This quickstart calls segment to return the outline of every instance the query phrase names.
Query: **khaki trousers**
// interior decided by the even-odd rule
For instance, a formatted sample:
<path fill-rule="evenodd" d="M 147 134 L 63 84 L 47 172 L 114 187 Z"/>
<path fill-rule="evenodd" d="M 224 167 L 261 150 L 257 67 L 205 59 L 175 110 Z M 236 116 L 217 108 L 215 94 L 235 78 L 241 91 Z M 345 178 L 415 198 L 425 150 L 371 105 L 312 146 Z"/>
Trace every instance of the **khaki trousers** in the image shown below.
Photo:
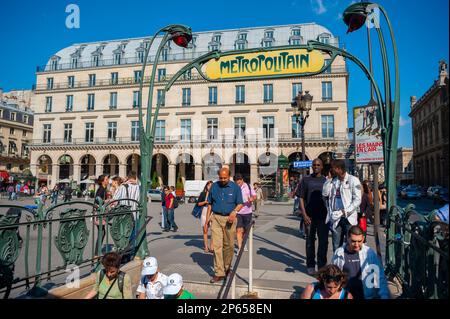
<path fill-rule="evenodd" d="M 213 214 L 211 219 L 212 221 L 211 228 L 214 253 L 214 271 L 216 276 L 225 276 L 225 271 L 230 269 L 233 256 L 234 252 L 234 242 L 235 238 L 236 230 L 237 219 L 234 220 L 233 224 L 227 223 L 228 216 L 224 216 L 216 214 Z"/>

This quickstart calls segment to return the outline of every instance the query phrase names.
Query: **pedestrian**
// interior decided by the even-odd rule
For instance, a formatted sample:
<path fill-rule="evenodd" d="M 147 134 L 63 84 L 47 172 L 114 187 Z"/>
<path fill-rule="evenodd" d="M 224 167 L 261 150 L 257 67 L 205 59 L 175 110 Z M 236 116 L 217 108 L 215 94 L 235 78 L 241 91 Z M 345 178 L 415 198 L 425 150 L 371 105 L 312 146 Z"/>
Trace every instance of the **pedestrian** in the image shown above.
<path fill-rule="evenodd" d="M 299 224 L 299 236 L 304 239 L 306 239 L 307 235 L 305 234 L 307 233 L 305 221 L 303 215 L 300 210 L 300 197 L 297 195 L 300 194 L 301 188 L 301 184 L 303 179 L 303 177 L 297 185 L 294 194 L 295 194 L 294 205 L 294 215 L 299 216 L 300 223 Z"/>
<path fill-rule="evenodd" d="M 345 273 L 335 265 L 327 265 L 319 270 L 316 276 L 319 282 L 312 283 L 307 285 L 302 294 L 300 299 L 353 299 L 352 295 L 345 287 L 347 281 L 347 277 Z"/>
<path fill-rule="evenodd" d="M 208 245 L 208 231 L 210 228 L 211 221 L 207 220 L 208 204 L 207 197 L 208 199 L 209 192 L 211 187 L 213 183 L 212 181 L 208 181 L 205 186 L 203 190 L 200 194 L 198 200 L 196 204 L 198 206 L 202 209 L 201 218 L 202 231 L 203 235 L 204 251 L 206 253 L 211 253 L 213 252 L 213 248 L 212 238 L 211 241 L 211 245 Z"/>
<path fill-rule="evenodd" d="M 57 205 L 58 198 L 59 194 L 59 188 L 57 184 L 56 183 L 52 191 L 51 196 L 51 204 Z"/>
<path fill-rule="evenodd" d="M 233 255 L 235 234 L 236 234 L 237 213 L 241 208 L 243 204 L 242 193 L 240 188 L 234 182 L 230 181 L 230 170 L 227 168 L 221 168 L 219 171 L 219 181 L 214 183 L 211 187 L 208 197 L 208 212 L 207 219 L 212 221 L 211 225 L 214 254 L 214 275 L 209 282 L 214 283 L 225 279 L 230 270 Z"/>
<path fill-rule="evenodd" d="M 332 243 L 334 252 L 344 243 L 344 239 L 349 229 L 352 225 L 357 225 L 357 211 L 361 202 L 361 192 L 362 188 L 359 179 L 347 173 L 344 160 L 333 160 L 331 164 L 331 171 L 324 184 L 323 189 L 323 196 L 326 200 L 328 213 L 326 223 L 330 223 L 330 227 L 332 232 Z"/>
<path fill-rule="evenodd" d="M 245 235 L 250 229 L 252 225 L 252 202 L 256 199 L 256 195 L 252 189 L 248 184 L 244 182 L 242 174 L 237 174 L 234 178 L 235 183 L 240 187 L 242 194 L 243 204 L 240 210 L 238 211 L 237 216 L 236 234 L 237 238 L 238 250 L 236 254 L 241 250 L 242 244 L 243 239 Z M 247 246 L 245 246 L 243 251 L 248 251 Z"/>
<path fill-rule="evenodd" d="M 123 182 L 122 178 L 118 176 L 116 176 L 111 179 L 111 186 L 110 190 L 111 198 L 113 198 L 115 193 L 117 192 L 120 186 Z"/>
<path fill-rule="evenodd" d="M 367 180 L 364 180 L 362 184 L 362 194 L 360 207 L 358 215 L 358 225 L 361 225 L 361 221 L 365 219 L 367 220 L 367 216 L 371 216 L 372 214 L 372 206 L 370 202 L 370 191 L 369 184 Z M 364 234 L 365 239 L 366 237 L 366 229 L 362 227 Z"/>
<path fill-rule="evenodd" d="M 191 293 L 183 288 L 183 279 L 181 275 L 177 273 L 175 273 L 170 275 L 167 279 L 167 286 L 164 287 L 164 299 L 196 299 L 196 297 Z"/>
<path fill-rule="evenodd" d="M 71 200 L 72 198 L 72 193 L 73 191 L 70 185 L 69 184 L 66 184 L 65 188 L 64 186 L 64 202 L 67 202 Z"/>
<path fill-rule="evenodd" d="M 127 180 L 120 185 L 116 193 L 114 194 L 113 199 L 120 205 L 128 205 L 131 209 L 132 215 L 134 222 L 134 227 L 130 239 L 131 244 L 132 242 L 132 254 L 133 256 L 136 249 L 136 239 L 138 235 L 138 222 L 139 217 L 137 213 L 138 211 L 138 205 L 140 198 L 140 187 L 137 180 L 137 175 L 135 171 L 131 171 L 127 176 Z M 143 234 L 145 239 L 145 227 Z"/>
<path fill-rule="evenodd" d="M 102 205 L 104 205 L 107 198 L 107 188 L 109 184 L 109 175 L 100 175 L 97 180 L 98 188 L 95 195 L 94 204 L 94 208 L 98 215 L 101 211 L 99 207 Z M 101 218 L 97 217 L 94 218 L 94 223 L 97 228 L 97 234 L 101 235 L 100 234 L 100 218 L 101 220 L 101 232 L 102 234 L 100 243 L 96 242 L 97 244 L 95 249 L 95 253 L 97 256 L 98 252 L 99 246 L 102 247 L 104 239 L 106 235 L 106 216 L 103 215 Z"/>
<path fill-rule="evenodd" d="M 313 160 L 312 167 L 313 173 L 308 176 L 304 176 L 301 181 L 300 186 L 297 191 L 296 195 L 299 199 L 300 214 L 302 215 L 304 221 L 306 232 L 306 256 L 307 272 L 311 275 L 315 273 L 316 259 L 315 245 L 316 235 L 318 239 L 317 262 L 318 270 L 327 264 L 328 238 L 329 229 L 326 223 L 327 211 L 322 195 L 323 185 L 327 179 L 322 175 L 323 163 L 319 158 Z"/>
<path fill-rule="evenodd" d="M 387 203 L 387 195 L 386 188 L 382 183 L 379 187 L 378 192 L 380 207 L 380 223 L 383 227 L 384 226 L 386 225 L 386 221 Z"/>
<path fill-rule="evenodd" d="M 132 292 L 131 280 L 129 275 L 119 270 L 122 256 L 115 252 L 110 252 L 105 254 L 101 261 L 104 268 L 97 273 L 94 287 L 85 297 L 85 299 L 133 299 Z"/>
<path fill-rule="evenodd" d="M 348 232 L 347 243 L 335 251 L 332 260 L 332 264 L 336 265 L 347 274 L 348 278 L 347 290 L 352 294 L 354 299 L 389 299 L 390 295 L 383 267 L 375 251 L 364 243 L 364 235 L 362 229 L 358 226 L 351 226 Z"/>
<path fill-rule="evenodd" d="M 167 281 L 168 277 L 159 271 L 157 259 L 154 257 L 149 257 L 144 259 L 143 263 L 143 267 L 141 273 L 141 280 L 139 285 L 137 289 L 138 299 L 164 299 L 164 293 L 163 289 L 167 286 Z"/>
<path fill-rule="evenodd" d="M 260 184 L 258 183 L 254 183 L 254 188 L 256 195 L 256 199 L 254 202 L 255 208 L 254 213 L 254 217 L 257 218 L 259 217 L 260 213 L 261 206 L 264 204 L 264 195 Z"/>
<path fill-rule="evenodd" d="M 178 228 L 178 227 L 175 222 L 174 217 L 174 213 L 175 197 L 173 193 L 169 187 L 165 187 L 164 191 L 165 195 L 165 210 L 166 214 L 165 216 L 166 222 L 167 224 L 163 230 L 163 231 L 167 232 L 171 230 L 171 228 L 173 232 L 177 232 Z"/>
<path fill-rule="evenodd" d="M 7 189 L 8 195 L 9 200 L 12 201 L 14 200 L 14 191 L 15 189 L 13 185 L 11 185 L 13 184 L 9 185 Z"/>
<path fill-rule="evenodd" d="M 37 195 L 38 195 L 43 206 L 45 206 L 46 201 L 47 199 L 48 193 L 48 189 L 46 185 L 44 184 L 42 184 L 42 185 Z"/>

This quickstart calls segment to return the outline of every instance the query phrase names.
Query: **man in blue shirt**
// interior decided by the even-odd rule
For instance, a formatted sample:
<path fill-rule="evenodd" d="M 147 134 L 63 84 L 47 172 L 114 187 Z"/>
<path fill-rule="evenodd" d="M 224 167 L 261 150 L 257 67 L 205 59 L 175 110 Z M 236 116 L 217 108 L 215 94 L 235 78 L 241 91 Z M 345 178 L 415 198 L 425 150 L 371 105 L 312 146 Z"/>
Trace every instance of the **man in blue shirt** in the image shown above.
<path fill-rule="evenodd" d="M 236 231 L 237 212 L 242 208 L 243 204 L 242 192 L 239 186 L 230 180 L 230 172 L 228 168 L 222 168 L 219 172 L 219 181 L 214 183 L 211 187 L 208 198 L 208 205 L 207 222 L 211 220 L 212 239 L 214 251 L 214 269 L 215 275 L 210 279 L 211 284 L 225 279 L 230 269 L 234 250 L 234 242 Z"/>

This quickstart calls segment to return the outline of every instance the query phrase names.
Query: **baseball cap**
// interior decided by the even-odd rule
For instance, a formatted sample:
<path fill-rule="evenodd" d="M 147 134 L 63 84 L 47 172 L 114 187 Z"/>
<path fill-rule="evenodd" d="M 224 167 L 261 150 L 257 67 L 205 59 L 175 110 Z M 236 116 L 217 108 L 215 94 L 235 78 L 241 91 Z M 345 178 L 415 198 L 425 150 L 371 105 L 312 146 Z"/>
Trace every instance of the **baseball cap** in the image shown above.
<path fill-rule="evenodd" d="M 158 267 L 157 259 L 154 257 L 147 257 L 149 258 L 145 258 L 143 262 L 143 267 L 141 273 L 142 276 L 150 275 L 154 275 L 157 271 Z"/>
<path fill-rule="evenodd" d="M 174 295 L 178 294 L 183 285 L 183 280 L 181 275 L 177 273 L 174 273 L 169 276 L 167 280 L 167 284 L 164 288 L 163 293 L 164 291 L 164 295 Z"/>

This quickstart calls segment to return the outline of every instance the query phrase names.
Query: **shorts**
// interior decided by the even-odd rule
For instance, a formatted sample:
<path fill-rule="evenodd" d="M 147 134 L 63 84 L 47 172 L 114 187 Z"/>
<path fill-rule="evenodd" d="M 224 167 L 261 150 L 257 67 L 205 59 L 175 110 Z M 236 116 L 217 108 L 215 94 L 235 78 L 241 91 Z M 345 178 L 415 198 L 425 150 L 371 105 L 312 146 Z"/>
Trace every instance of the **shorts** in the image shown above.
<path fill-rule="evenodd" d="M 252 215 L 251 213 L 249 214 L 237 214 L 237 228 L 243 228 L 248 229 L 246 228 L 250 227 L 252 220 Z"/>

